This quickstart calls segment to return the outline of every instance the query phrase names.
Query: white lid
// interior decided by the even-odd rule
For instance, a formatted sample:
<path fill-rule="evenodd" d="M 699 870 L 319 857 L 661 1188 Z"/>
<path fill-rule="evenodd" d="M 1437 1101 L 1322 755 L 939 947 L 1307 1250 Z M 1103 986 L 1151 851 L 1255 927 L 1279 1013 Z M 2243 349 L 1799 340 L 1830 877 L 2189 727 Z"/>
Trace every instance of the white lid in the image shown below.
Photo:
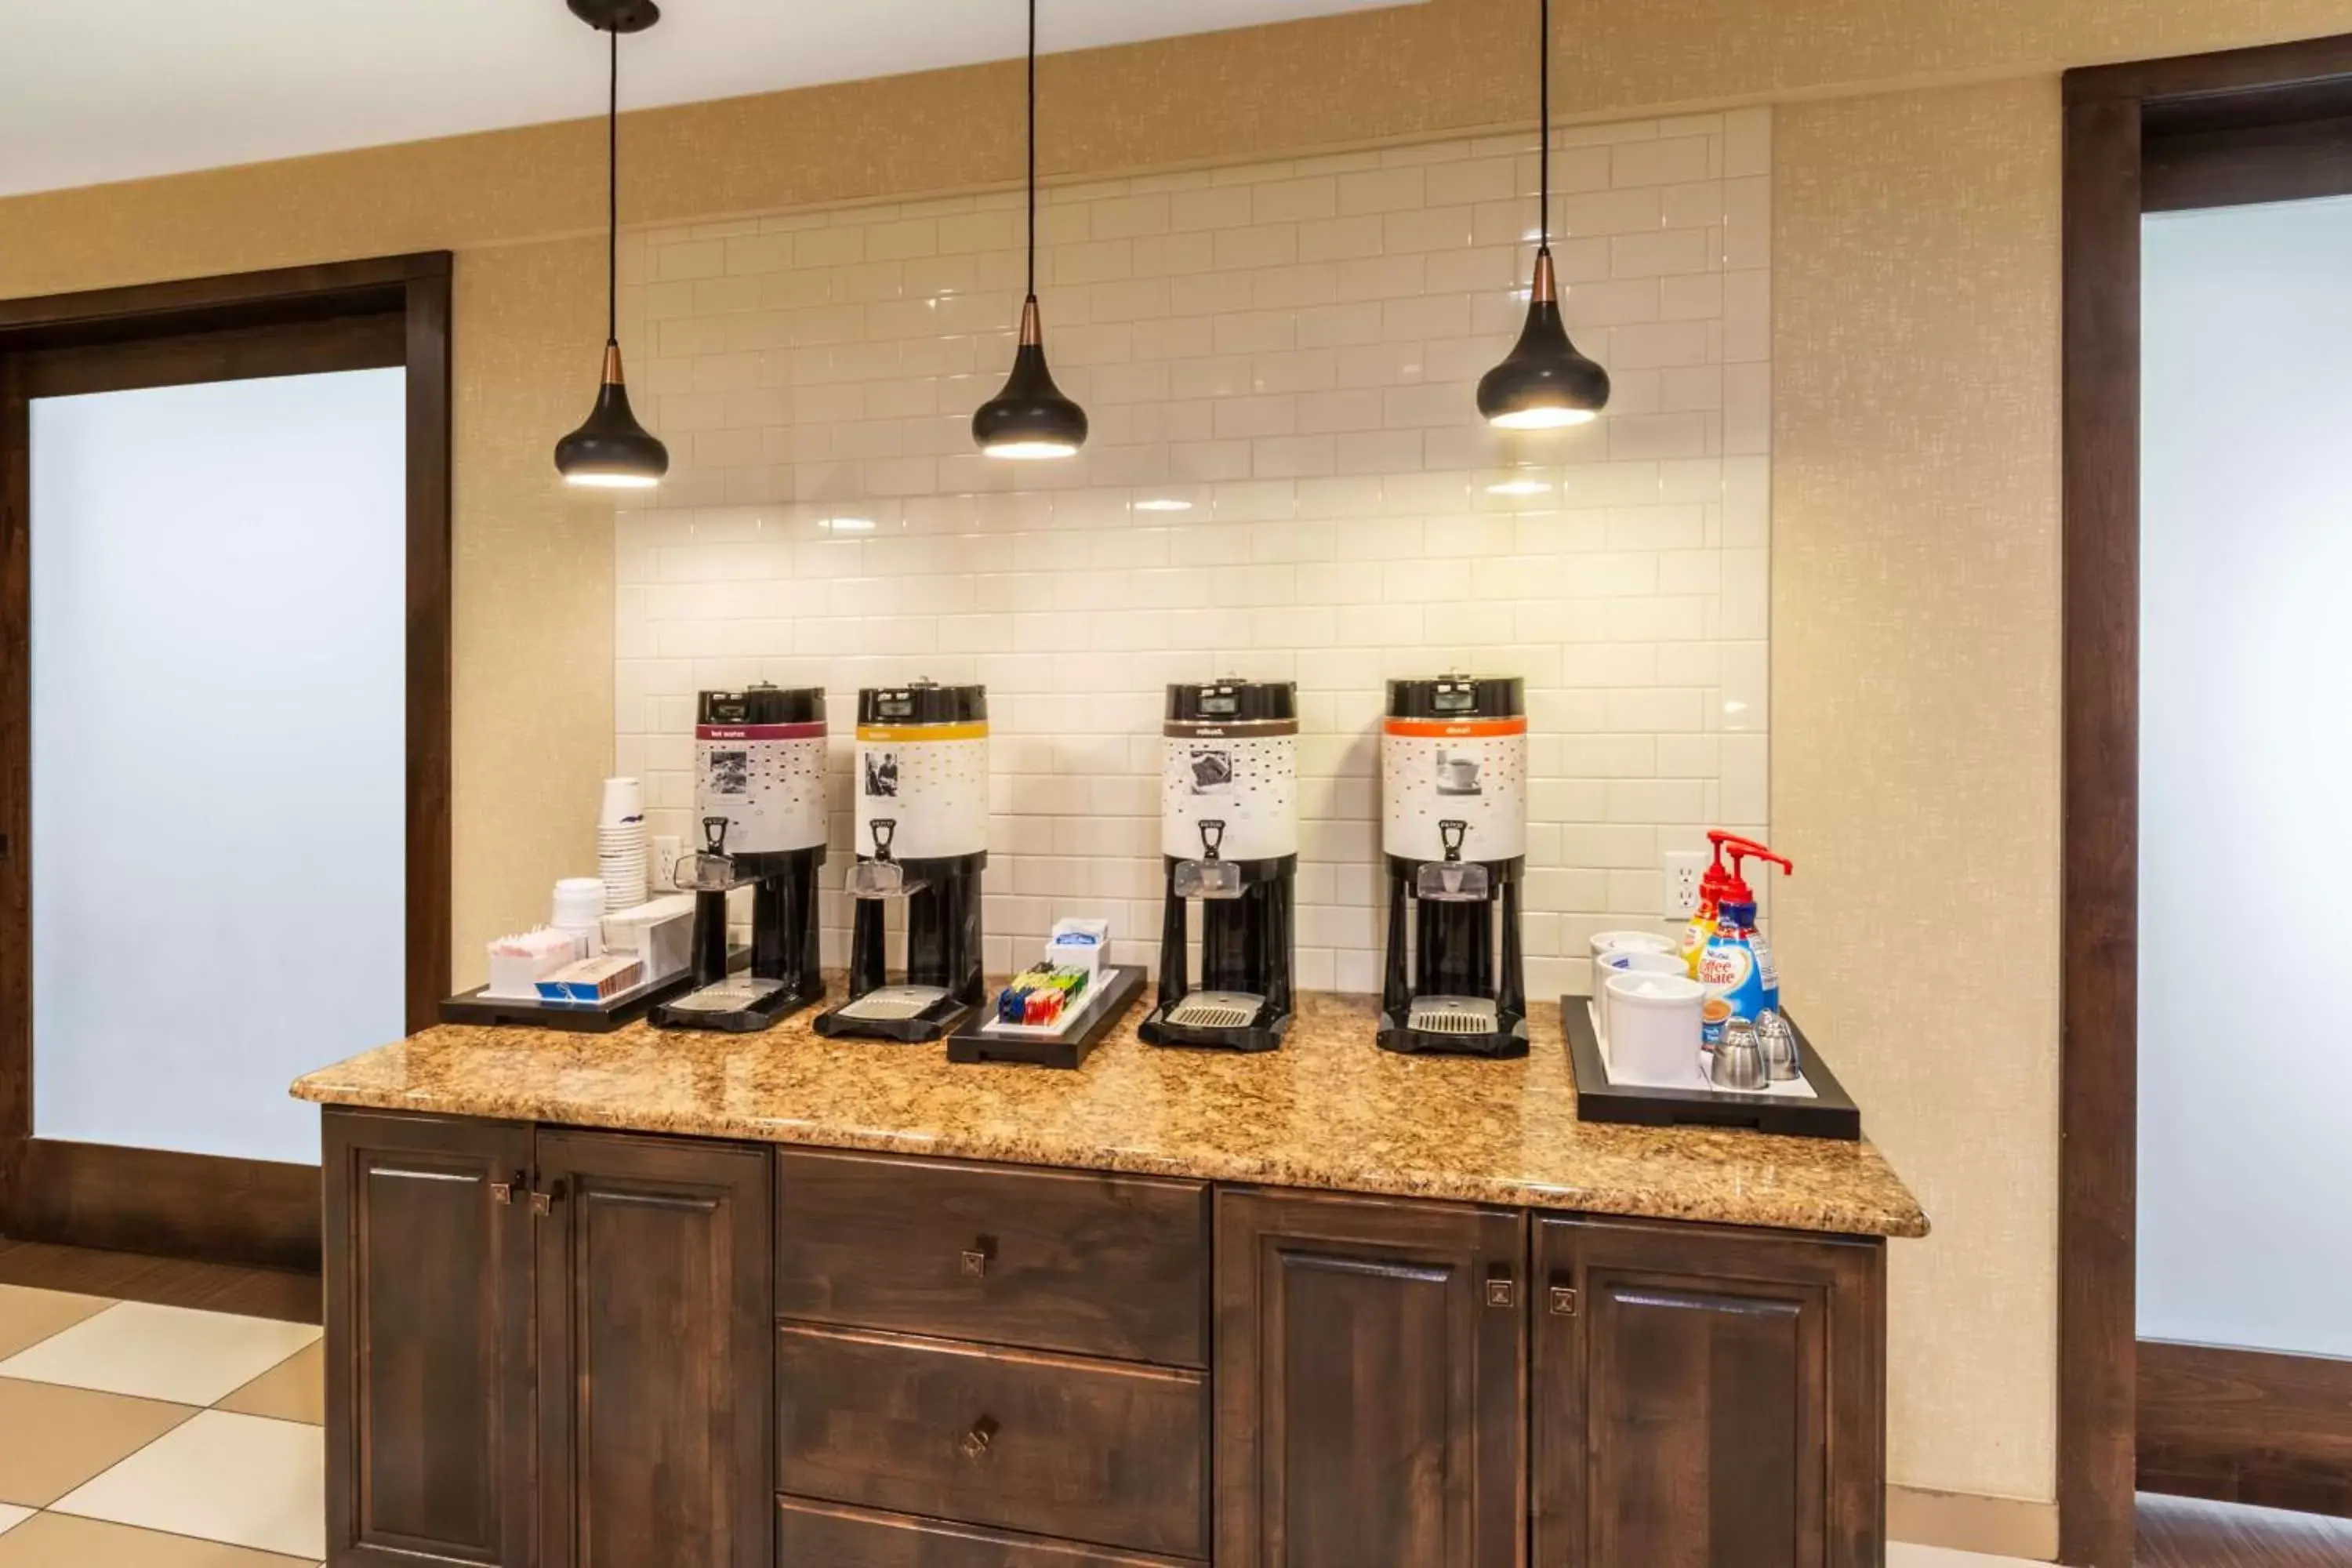
<path fill-rule="evenodd" d="M 1680 951 L 1677 940 L 1658 932 L 1636 930 L 1597 932 L 1590 940 L 1591 950 L 1596 953 L 1612 951 L 1634 951 L 1673 954 Z"/>
<path fill-rule="evenodd" d="M 1677 1006 L 1698 1002 L 1706 995 L 1706 986 L 1685 975 L 1660 973 L 1619 971 L 1612 973 L 1606 983 L 1612 1006 L 1627 1002 L 1639 1005 Z"/>

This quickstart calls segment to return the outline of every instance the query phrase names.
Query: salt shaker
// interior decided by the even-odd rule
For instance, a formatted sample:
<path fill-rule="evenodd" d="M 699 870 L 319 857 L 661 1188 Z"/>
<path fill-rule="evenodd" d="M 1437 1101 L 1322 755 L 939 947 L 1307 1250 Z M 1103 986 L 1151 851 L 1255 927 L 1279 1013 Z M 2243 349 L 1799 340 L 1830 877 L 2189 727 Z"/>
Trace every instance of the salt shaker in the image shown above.
<path fill-rule="evenodd" d="M 1709 1059 L 1709 1077 L 1717 1089 L 1738 1091 L 1751 1091 L 1761 1088 L 1768 1079 L 1759 1029 L 1753 1021 L 1734 1018 L 1725 1026 L 1723 1036 Z"/>
<path fill-rule="evenodd" d="M 1777 1010 L 1769 1008 L 1760 1012 L 1755 1023 L 1767 1079 L 1775 1082 L 1793 1081 L 1801 1075 L 1801 1055 L 1793 1027 Z"/>

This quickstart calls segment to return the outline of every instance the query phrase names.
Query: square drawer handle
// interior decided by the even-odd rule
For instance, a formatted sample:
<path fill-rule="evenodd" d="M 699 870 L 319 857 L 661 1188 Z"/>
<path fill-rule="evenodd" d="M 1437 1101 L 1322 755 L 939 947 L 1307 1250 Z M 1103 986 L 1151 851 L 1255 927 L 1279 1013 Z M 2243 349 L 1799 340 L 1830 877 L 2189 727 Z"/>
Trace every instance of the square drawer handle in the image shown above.
<path fill-rule="evenodd" d="M 977 1461 L 985 1457 L 992 1447 L 994 1436 L 999 1429 L 996 1421 L 984 1415 L 978 1418 L 959 1441 L 960 1450 L 968 1460 Z"/>
<path fill-rule="evenodd" d="M 971 1247 L 961 1252 L 960 1270 L 963 1277 L 975 1279 L 984 1278 L 989 1265 L 996 1250 L 996 1243 L 993 1237 L 983 1236 L 977 1238 Z"/>

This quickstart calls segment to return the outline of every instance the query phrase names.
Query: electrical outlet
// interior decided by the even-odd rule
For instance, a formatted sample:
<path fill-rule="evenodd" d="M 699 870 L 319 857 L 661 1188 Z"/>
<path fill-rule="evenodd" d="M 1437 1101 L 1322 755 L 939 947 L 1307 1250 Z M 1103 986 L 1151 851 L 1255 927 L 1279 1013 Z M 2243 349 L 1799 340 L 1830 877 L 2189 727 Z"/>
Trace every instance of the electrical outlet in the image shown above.
<path fill-rule="evenodd" d="M 1705 851 L 1667 851 L 1663 856 L 1663 888 L 1662 914 L 1667 921 L 1686 921 L 1697 911 L 1701 883 L 1710 858 Z"/>

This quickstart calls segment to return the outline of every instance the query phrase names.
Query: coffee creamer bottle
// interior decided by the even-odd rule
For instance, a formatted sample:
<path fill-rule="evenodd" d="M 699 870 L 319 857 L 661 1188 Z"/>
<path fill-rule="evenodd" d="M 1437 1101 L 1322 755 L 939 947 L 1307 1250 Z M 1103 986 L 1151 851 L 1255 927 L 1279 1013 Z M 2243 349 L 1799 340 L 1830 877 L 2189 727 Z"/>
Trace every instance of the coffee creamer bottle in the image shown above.
<path fill-rule="evenodd" d="M 1728 839 L 1724 846 L 1733 861 L 1726 891 L 1718 907 L 1716 928 L 1701 952 L 1697 978 L 1708 993 L 1702 1010 L 1702 1045 L 1710 1049 L 1720 1042 L 1732 1019 L 1757 1020 L 1762 1014 L 1780 1011 L 1779 977 L 1769 943 L 1756 927 L 1756 894 L 1742 875 L 1742 859 L 1750 855 L 1780 865 L 1786 873 L 1794 870 L 1790 861 L 1747 840 Z"/>

